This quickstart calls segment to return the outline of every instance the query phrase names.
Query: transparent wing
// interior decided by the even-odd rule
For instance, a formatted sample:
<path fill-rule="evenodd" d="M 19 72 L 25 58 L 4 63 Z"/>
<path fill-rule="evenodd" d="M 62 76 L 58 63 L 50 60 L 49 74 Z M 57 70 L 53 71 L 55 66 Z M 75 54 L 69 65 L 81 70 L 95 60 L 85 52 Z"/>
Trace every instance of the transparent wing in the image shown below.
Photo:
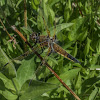
<path fill-rule="evenodd" d="M 39 50 L 40 47 L 38 46 L 34 46 L 36 47 L 33 47 L 31 51 L 29 50 L 23 54 L 17 57 L 6 63 L 3 67 L 1 65 L 1 72 L 4 71 L 5 67 L 9 64 L 17 60 L 21 60 L 30 55 L 36 51 Z"/>

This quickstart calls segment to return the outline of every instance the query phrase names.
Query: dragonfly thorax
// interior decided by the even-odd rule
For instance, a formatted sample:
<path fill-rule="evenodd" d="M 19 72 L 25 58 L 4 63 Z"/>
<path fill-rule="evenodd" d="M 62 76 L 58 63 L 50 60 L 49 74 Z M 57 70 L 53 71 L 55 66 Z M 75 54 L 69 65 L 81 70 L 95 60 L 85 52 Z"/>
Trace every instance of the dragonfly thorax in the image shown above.
<path fill-rule="evenodd" d="M 48 37 L 47 41 L 48 43 L 48 47 L 51 48 L 51 52 L 55 52 L 53 45 L 54 47 L 54 43 L 58 42 L 57 41 L 56 36 L 55 34 L 55 37 Z"/>

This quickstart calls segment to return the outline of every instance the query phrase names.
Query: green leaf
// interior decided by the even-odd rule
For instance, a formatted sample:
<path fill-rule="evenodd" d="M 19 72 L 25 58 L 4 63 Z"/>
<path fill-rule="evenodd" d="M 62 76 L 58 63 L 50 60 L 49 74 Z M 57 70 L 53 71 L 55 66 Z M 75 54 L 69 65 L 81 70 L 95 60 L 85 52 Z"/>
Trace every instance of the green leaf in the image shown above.
<path fill-rule="evenodd" d="M 2 95 L 8 100 L 15 100 L 19 97 L 17 95 L 12 93 L 8 90 L 7 89 L 4 91 L 2 91 Z"/>
<path fill-rule="evenodd" d="M 5 76 L 1 73 L 0 74 L 0 78 L 6 86 L 7 81 L 9 84 L 9 81 L 11 85 L 11 80 L 10 80 Z M 7 88 L 10 89 L 10 86 Z"/>
<path fill-rule="evenodd" d="M 19 84 L 17 80 L 15 79 L 13 79 L 11 80 L 6 77 L 1 73 L 0 74 L 0 91 L 3 96 L 8 100 L 12 100 L 16 99 L 18 97 L 17 93 L 18 95 L 17 91 L 18 92 L 20 88 L 19 89 Z M 10 99 L 10 98 L 11 98 L 12 99 Z"/>
<path fill-rule="evenodd" d="M 39 0 L 34 0 L 35 5 L 39 5 L 40 1 L 39 3 Z"/>
<path fill-rule="evenodd" d="M 100 55 L 100 39 L 99 39 L 96 46 L 96 50 L 99 55 Z"/>
<path fill-rule="evenodd" d="M 25 83 L 23 87 L 22 88 L 23 93 L 24 92 L 20 98 L 19 100 L 26 100 L 30 99 L 35 100 L 44 93 L 52 90 L 58 87 L 58 86 L 53 84 L 41 82 L 33 80 L 30 86 L 29 87 L 29 82 Z"/>
<path fill-rule="evenodd" d="M 61 0 L 49 0 L 48 3 L 48 5 L 49 3 L 51 7 L 55 4 Z"/>
<path fill-rule="evenodd" d="M 35 5 L 33 0 L 31 0 L 31 5 L 34 10 L 36 10 L 37 9 L 36 5 Z"/>
<path fill-rule="evenodd" d="M 68 4 L 70 11 L 71 9 L 71 5 L 72 7 L 71 3 L 71 2 L 72 1 L 68 0 Z"/>
<path fill-rule="evenodd" d="M 54 20 L 55 16 L 55 14 L 53 10 L 49 7 L 48 6 L 49 12 L 50 17 L 51 15 L 52 20 Z"/>
<path fill-rule="evenodd" d="M 80 89 L 82 82 L 81 76 L 80 73 L 79 73 L 76 84 L 75 85 L 75 89 L 78 89 L 76 90 Z"/>
<path fill-rule="evenodd" d="M 95 65 L 96 64 L 98 60 L 99 54 L 94 54 L 91 58 L 90 63 L 91 65 Z"/>
<path fill-rule="evenodd" d="M 89 97 L 89 100 L 97 100 L 95 99 L 99 91 L 99 88 L 95 87 L 95 88 L 92 92 Z"/>
<path fill-rule="evenodd" d="M 72 53 L 73 57 L 76 57 L 77 53 L 77 41 L 75 45 Z"/>
<path fill-rule="evenodd" d="M 79 34 L 80 30 L 80 29 L 82 25 L 82 23 L 83 25 L 86 19 L 84 18 L 78 18 L 76 19 L 75 19 L 71 22 L 75 24 L 70 28 L 72 30 L 68 33 L 68 37 L 70 41 L 76 40 L 78 37 L 80 33 Z"/>
<path fill-rule="evenodd" d="M 96 69 L 100 70 L 100 65 L 91 65 L 90 68 L 90 70 L 98 70 Z"/>
<path fill-rule="evenodd" d="M 83 94 L 84 92 L 84 94 L 89 91 L 91 93 L 91 88 L 93 89 L 92 90 L 95 89 L 91 87 L 93 87 L 95 87 L 93 85 L 97 82 L 99 82 L 100 83 L 99 79 L 100 81 L 100 78 L 92 77 L 93 78 L 89 78 L 85 79 L 85 80 L 82 84 L 82 90 L 81 88 L 82 92 Z"/>
<path fill-rule="evenodd" d="M 20 6 L 18 5 L 24 0 L 18 0 L 18 3 L 17 1 L 16 7 Z"/>
<path fill-rule="evenodd" d="M 11 80 L 6 77 L 1 73 L 0 74 L 0 81 L 1 79 L 7 89 L 14 91 L 16 91 L 14 86 L 13 81 L 15 83 L 18 90 L 19 90 L 19 85 L 17 80 L 16 79 L 16 78 Z"/>
<path fill-rule="evenodd" d="M 87 34 L 87 29 L 86 31 L 81 33 L 82 34 L 79 34 L 78 40 L 82 42 L 83 41 L 85 40 L 88 33 Z"/>
<path fill-rule="evenodd" d="M 60 73 L 64 70 L 63 68 L 63 64 L 64 60 L 63 59 L 59 59 L 58 61 L 58 65 L 56 69 L 57 70 L 58 69 Z"/>
<path fill-rule="evenodd" d="M 56 64 L 58 65 L 58 63 L 56 59 L 52 57 L 49 56 L 48 59 L 49 59 L 49 63 L 50 61 L 53 65 Z"/>
<path fill-rule="evenodd" d="M 16 76 L 16 71 L 14 66 L 13 63 L 8 64 L 7 63 L 10 62 L 9 58 L 7 56 L 4 51 L 3 51 L 1 47 L 0 48 L 0 61 L 1 73 L 3 71 L 4 74 L 9 78 L 17 77 Z M 7 64 L 6 66 L 5 64 L 6 64 Z M 5 66 L 4 68 L 4 64 Z"/>
<path fill-rule="evenodd" d="M 85 56 L 89 53 L 90 45 L 91 41 L 87 36 L 87 41 L 84 51 Z"/>
<path fill-rule="evenodd" d="M 27 80 L 31 79 L 35 72 L 35 70 L 36 66 L 34 61 L 34 57 L 30 58 L 32 59 L 27 60 L 23 60 L 22 63 L 17 71 L 17 78 L 19 82 L 20 86 L 21 87 Z"/>
<path fill-rule="evenodd" d="M 42 8 L 43 6 L 42 16 L 45 18 L 45 22 L 49 22 L 48 21 L 49 11 L 48 7 L 50 6 L 46 5 L 47 1 L 48 0 L 43 0 L 42 3 L 43 1 L 42 6 L 43 4 Z M 48 23 L 46 23 L 46 24 L 47 24 Z"/>
<path fill-rule="evenodd" d="M 74 69 L 67 71 L 69 72 L 62 73 L 60 76 L 62 80 L 67 80 L 65 81 L 70 80 L 71 80 L 77 76 L 79 71 L 82 69 L 80 68 L 76 68 L 78 69 Z M 72 75 L 72 73 L 73 73 L 73 74 Z"/>
<path fill-rule="evenodd" d="M 66 40 L 66 38 L 67 36 L 63 34 L 59 33 L 57 35 L 57 39 L 62 42 L 65 40 Z"/>
<path fill-rule="evenodd" d="M 2 6 L 6 3 L 5 2 L 4 0 L 0 0 L 0 6 Z"/>

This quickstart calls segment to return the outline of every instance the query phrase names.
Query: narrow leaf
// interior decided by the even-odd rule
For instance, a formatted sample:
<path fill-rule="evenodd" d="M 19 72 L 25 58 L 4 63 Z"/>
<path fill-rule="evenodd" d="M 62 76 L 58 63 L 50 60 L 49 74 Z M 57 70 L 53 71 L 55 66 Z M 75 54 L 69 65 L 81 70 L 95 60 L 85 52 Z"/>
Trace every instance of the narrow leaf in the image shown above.
<path fill-rule="evenodd" d="M 78 37 L 80 33 L 78 32 L 80 32 L 80 28 L 82 25 L 83 23 L 84 25 L 85 19 L 86 18 L 79 18 L 75 19 L 71 22 L 75 24 L 71 27 L 71 31 L 68 33 L 68 37 L 70 41 L 76 40 Z"/>
<path fill-rule="evenodd" d="M 89 52 L 91 40 L 88 38 L 87 37 L 87 41 L 84 51 L 85 57 Z"/>
<path fill-rule="evenodd" d="M 95 100 L 97 94 L 99 90 L 97 87 L 96 87 L 92 92 L 89 97 L 89 100 Z"/>

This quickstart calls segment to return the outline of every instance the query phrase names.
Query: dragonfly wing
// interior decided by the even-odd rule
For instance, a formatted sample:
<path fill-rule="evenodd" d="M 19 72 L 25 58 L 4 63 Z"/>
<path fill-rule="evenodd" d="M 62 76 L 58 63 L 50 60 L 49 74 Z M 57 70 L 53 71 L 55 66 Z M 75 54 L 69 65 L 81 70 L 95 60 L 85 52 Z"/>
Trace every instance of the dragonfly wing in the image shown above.
<path fill-rule="evenodd" d="M 4 71 L 5 67 L 6 67 L 10 64 L 13 64 L 11 63 L 15 61 L 16 63 L 17 60 L 21 60 L 25 58 L 33 53 L 39 49 L 39 46 L 35 46 L 37 47 L 33 47 L 31 51 L 30 50 L 19 56 L 11 60 L 4 65 L 3 66 L 1 69 L 1 72 Z"/>

